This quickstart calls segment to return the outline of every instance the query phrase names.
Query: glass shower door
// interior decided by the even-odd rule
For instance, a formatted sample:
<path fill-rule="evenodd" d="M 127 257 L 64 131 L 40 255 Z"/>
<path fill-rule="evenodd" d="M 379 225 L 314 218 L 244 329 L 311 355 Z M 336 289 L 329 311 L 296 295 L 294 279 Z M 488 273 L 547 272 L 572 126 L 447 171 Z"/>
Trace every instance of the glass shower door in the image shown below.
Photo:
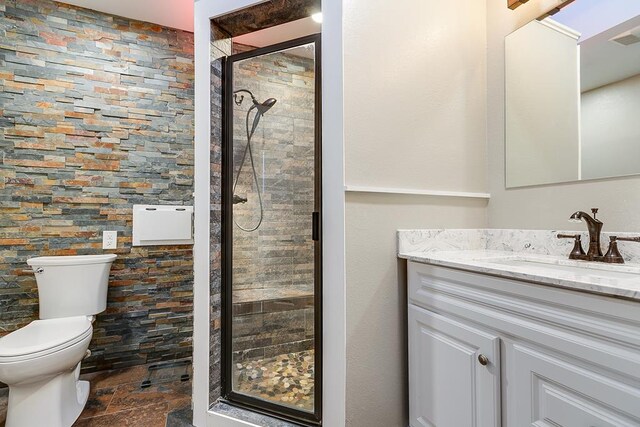
<path fill-rule="evenodd" d="M 223 149 L 224 186 L 223 201 L 223 285 L 224 395 L 230 402 L 263 410 L 273 414 L 313 424 L 320 421 L 320 344 L 321 259 L 320 236 L 320 182 L 319 40 L 315 35 L 286 43 L 236 54 L 227 59 L 225 78 L 225 145 Z"/>

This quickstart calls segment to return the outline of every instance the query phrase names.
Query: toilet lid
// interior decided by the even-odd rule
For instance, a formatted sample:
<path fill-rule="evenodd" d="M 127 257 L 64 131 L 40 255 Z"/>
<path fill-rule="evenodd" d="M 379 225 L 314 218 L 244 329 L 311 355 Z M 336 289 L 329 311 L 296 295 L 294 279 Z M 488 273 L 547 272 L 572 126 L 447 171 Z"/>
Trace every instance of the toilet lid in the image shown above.
<path fill-rule="evenodd" d="M 0 339 L 0 358 L 22 356 L 65 347 L 74 343 L 90 334 L 92 325 L 89 319 L 85 316 L 78 316 L 65 318 L 38 320 L 32 322 L 28 325 L 1 338 Z"/>

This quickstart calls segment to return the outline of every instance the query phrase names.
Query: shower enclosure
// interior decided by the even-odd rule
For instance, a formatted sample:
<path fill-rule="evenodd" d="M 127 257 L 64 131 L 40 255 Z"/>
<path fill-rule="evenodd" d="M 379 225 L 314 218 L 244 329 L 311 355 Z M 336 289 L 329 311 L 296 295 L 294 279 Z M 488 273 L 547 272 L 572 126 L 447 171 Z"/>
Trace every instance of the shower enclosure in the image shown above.
<path fill-rule="evenodd" d="M 228 402 L 305 424 L 319 424 L 321 417 L 321 264 L 320 89 L 319 36 L 310 36 L 271 46 L 256 48 L 233 46 L 239 52 L 226 58 L 224 73 L 224 144 L 222 152 L 223 181 L 222 292 L 223 367 L 222 384 L 223 396 Z"/>

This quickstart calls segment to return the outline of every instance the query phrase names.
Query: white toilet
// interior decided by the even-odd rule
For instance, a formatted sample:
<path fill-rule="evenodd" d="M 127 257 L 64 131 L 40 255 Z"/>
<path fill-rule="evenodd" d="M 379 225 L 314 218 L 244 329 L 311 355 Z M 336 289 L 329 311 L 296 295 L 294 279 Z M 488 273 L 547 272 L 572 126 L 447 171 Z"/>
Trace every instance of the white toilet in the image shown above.
<path fill-rule="evenodd" d="M 89 382 L 79 380 L 80 362 L 88 353 L 88 347 L 92 336 L 94 315 L 106 309 L 109 272 L 116 255 L 105 255 L 42 257 L 32 258 L 27 261 L 35 273 L 39 296 L 40 319 L 20 329 L 0 338 L 0 380 L 9 386 L 9 397 L 6 422 L 6 427 L 71 427 L 82 411 L 89 395 Z"/>

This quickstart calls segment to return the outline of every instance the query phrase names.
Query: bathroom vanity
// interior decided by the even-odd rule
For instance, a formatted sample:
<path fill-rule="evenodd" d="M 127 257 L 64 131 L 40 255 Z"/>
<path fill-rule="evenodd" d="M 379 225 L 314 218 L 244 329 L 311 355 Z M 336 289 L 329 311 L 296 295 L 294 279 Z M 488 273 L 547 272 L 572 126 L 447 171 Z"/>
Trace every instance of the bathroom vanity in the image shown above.
<path fill-rule="evenodd" d="M 533 232 L 506 230 L 421 230 L 399 232 L 399 256 L 408 260 L 408 311 L 410 423 L 412 427 L 429 426 L 640 426 L 640 266 L 629 261 L 624 267 L 566 260 L 571 244 L 545 239 L 558 232 Z M 633 262 L 638 253 L 626 255 Z"/>

